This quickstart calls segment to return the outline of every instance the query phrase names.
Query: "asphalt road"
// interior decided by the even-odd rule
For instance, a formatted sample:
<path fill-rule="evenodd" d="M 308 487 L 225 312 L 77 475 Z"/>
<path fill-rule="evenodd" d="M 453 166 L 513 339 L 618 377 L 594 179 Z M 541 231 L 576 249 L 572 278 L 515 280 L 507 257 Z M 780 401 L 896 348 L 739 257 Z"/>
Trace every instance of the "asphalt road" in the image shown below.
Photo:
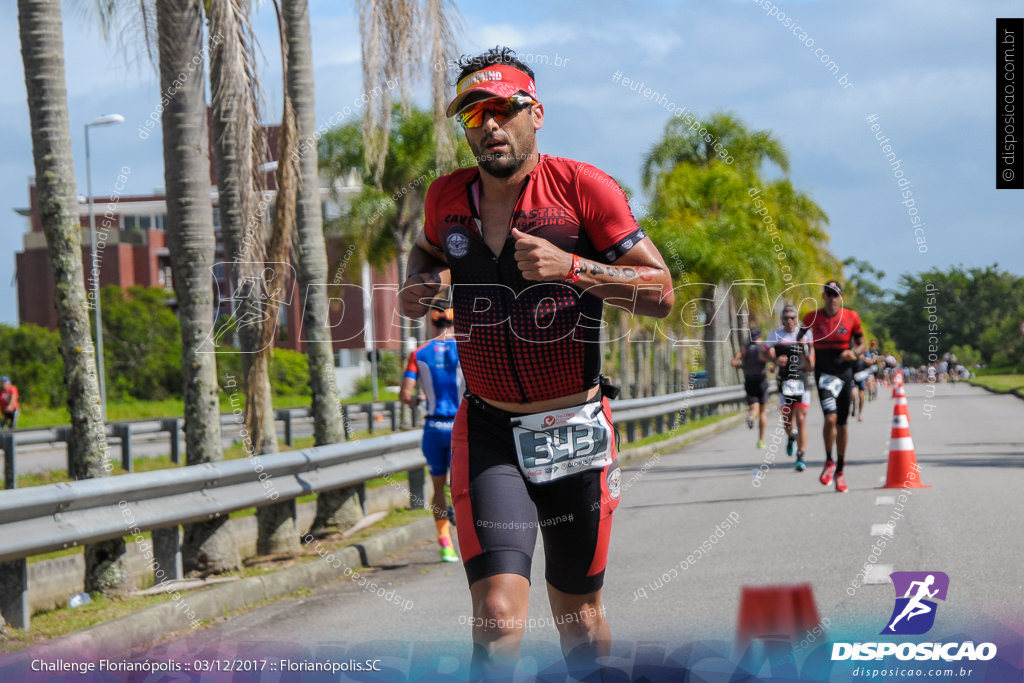
<path fill-rule="evenodd" d="M 796 473 L 783 448 L 757 487 L 753 473 L 769 452 L 755 448 L 756 437 L 742 425 L 655 459 L 632 463 L 623 474 L 623 503 L 617 511 L 604 594 L 607 616 L 616 640 L 679 643 L 702 639 L 733 640 L 742 586 L 810 583 L 819 613 L 833 636 L 845 634 L 864 639 L 879 632 L 893 608 L 893 588 L 887 577 L 890 570 L 939 570 L 950 575 L 950 592 L 941 614 L 951 628 L 968 629 L 997 621 L 1020 625 L 1024 602 L 1024 537 L 1020 529 L 1024 480 L 1024 434 L 1020 428 L 1024 402 L 963 385 L 939 386 L 931 399 L 924 385 L 908 386 L 912 434 L 923 481 L 932 487 L 910 492 L 899 518 L 895 491 L 880 489 L 886 470 L 893 404 L 888 395 L 868 404 L 863 423 L 852 422 L 847 475 L 850 491 L 843 495 L 817 481 L 823 457 L 820 408 L 811 405 L 808 472 Z M 310 646 L 317 642 L 428 641 L 468 644 L 470 601 L 462 566 L 438 563 L 436 545 L 425 542 L 397 554 L 365 575 L 402 599 L 405 609 L 346 579 L 315 589 L 306 597 L 284 600 L 218 621 L 196 633 L 182 635 L 166 644 L 173 650 L 197 651 L 210 643 L 264 642 Z M 558 643 L 543 587 L 543 551 L 537 544 L 529 616 L 539 621 L 528 628 L 525 639 Z M 873 551 L 872 526 L 894 521 L 894 533 L 875 555 L 881 577 L 877 584 L 854 587 L 853 582 Z M 730 516 L 737 521 L 702 557 L 689 564 L 686 558 Z M 659 584 L 658 578 L 682 562 L 687 567 Z M 768 431 L 769 445 L 778 413 L 774 410 Z"/>

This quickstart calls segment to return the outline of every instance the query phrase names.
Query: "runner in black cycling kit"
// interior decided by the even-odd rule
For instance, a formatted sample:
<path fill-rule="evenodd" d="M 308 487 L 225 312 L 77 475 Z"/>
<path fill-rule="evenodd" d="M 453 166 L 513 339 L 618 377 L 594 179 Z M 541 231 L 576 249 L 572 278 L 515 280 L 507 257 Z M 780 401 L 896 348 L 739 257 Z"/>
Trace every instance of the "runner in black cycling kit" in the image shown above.
<path fill-rule="evenodd" d="M 753 326 L 750 330 L 750 342 L 742 349 L 738 351 L 732 361 L 732 367 L 743 368 L 746 397 L 748 407 L 747 426 L 752 429 L 756 420 L 759 426 L 758 448 L 765 448 L 764 438 L 767 421 L 767 406 L 768 384 L 765 368 L 767 357 L 767 349 L 762 340 L 760 329 Z"/>
<path fill-rule="evenodd" d="M 849 415 L 851 391 L 853 380 L 853 363 L 865 348 L 859 315 L 853 311 L 842 307 L 840 285 L 836 280 L 831 280 L 824 285 L 824 307 L 808 314 L 803 319 L 797 338 L 798 342 L 809 330 L 812 334 L 816 357 L 814 371 L 820 401 L 825 418 L 823 436 L 826 453 L 826 462 L 819 480 L 824 485 L 829 485 L 835 475 L 835 487 L 838 492 L 847 492 L 844 470 L 847 441 L 847 422 Z M 832 446 L 836 446 L 836 461 L 833 461 Z"/>
<path fill-rule="evenodd" d="M 404 314 L 415 319 L 423 316 L 442 287 L 452 286 L 456 339 L 468 391 L 456 415 L 452 447 L 452 495 L 458 521 L 457 540 L 467 573 L 473 605 L 473 675 L 510 673 L 507 666 L 517 659 L 527 615 L 532 557 L 538 525 L 543 536 L 549 601 L 560 633 L 561 648 L 572 665 L 594 667 L 596 657 L 610 652 L 610 634 L 600 602 L 612 520 L 621 489 L 610 410 L 600 377 L 600 327 L 603 299 L 608 298 L 636 314 L 663 317 L 671 311 L 674 299 L 670 275 L 660 254 L 633 218 L 623 191 L 608 175 L 585 163 L 538 154 L 536 134 L 545 120 L 531 71 L 507 49 L 497 48 L 476 57 L 463 57 L 456 95 L 447 112 L 459 117 L 478 164 L 436 179 L 427 192 L 424 227 L 409 258 L 408 278 L 400 294 Z"/>

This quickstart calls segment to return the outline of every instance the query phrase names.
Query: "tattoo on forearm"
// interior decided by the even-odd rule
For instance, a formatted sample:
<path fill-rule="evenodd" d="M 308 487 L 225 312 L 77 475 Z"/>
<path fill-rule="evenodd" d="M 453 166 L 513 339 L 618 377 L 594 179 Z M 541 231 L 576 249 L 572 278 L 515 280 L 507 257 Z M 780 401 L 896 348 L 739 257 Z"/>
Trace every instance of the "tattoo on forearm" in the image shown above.
<path fill-rule="evenodd" d="M 611 278 L 632 280 L 638 277 L 643 277 L 645 273 L 638 269 L 630 266 L 620 267 L 613 266 L 592 261 L 584 261 L 582 271 L 594 275 L 605 275 Z M 643 271 L 650 272 L 650 269 L 644 267 Z M 642 279 L 651 280 L 650 275 Z"/>

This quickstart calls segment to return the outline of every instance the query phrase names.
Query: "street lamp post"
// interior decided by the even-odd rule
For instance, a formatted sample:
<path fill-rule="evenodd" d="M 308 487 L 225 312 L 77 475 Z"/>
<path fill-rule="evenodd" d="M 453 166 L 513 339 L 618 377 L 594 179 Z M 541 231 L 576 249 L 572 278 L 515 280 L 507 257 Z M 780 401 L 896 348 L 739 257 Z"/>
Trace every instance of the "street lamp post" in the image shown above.
<path fill-rule="evenodd" d="M 101 403 L 102 419 L 106 421 L 105 372 L 104 367 L 99 278 L 99 268 L 97 260 L 97 243 L 95 226 L 94 203 L 91 179 L 91 163 L 89 139 L 89 131 L 90 127 L 123 123 L 125 119 L 121 114 L 108 114 L 100 117 L 85 125 L 86 171 L 91 251 L 91 268 L 92 286 L 94 301 L 94 323 L 96 331 L 96 358 L 98 382 Z"/>

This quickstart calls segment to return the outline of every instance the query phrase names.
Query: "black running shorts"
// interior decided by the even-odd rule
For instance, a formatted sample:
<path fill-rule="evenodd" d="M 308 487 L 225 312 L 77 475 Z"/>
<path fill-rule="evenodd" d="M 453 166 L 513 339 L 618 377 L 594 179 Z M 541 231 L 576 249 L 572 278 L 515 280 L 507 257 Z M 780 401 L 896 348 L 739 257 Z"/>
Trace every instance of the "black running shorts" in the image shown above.
<path fill-rule="evenodd" d="M 762 405 L 766 405 L 769 385 L 767 379 L 764 375 L 749 375 L 745 377 L 746 402 L 748 406 L 758 402 Z"/>
<path fill-rule="evenodd" d="M 453 430 L 451 491 L 456 514 L 458 545 L 470 585 L 483 578 L 504 573 L 520 574 L 529 580 L 538 527 L 543 537 L 547 583 L 563 593 L 579 595 L 595 592 L 602 587 L 608 551 L 613 513 L 619 502 L 621 476 L 617 460 L 599 470 L 590 470 L 540 485 L 529 482 L 520 471 L 510 421 L 517 414 L 479 405 L 480 399 L 461 402 Z M 607 399 L 602 399 L 605 415 L 611 424 L 611 412 Z"/>
<path fill-rule="evenodd" d="M 818 388 L 818 395 L 824 416 L 837 412 L 837 425 L 846 425 L 849 417 L 852 393 L 853 379 L 850 371 L 835 375 L 843 380 L 843 386 L 838 396 L 833 397 L 831 393 L 821 389 L 818 383 L 822 372 L 815 369 L 815 383 Z"/>

